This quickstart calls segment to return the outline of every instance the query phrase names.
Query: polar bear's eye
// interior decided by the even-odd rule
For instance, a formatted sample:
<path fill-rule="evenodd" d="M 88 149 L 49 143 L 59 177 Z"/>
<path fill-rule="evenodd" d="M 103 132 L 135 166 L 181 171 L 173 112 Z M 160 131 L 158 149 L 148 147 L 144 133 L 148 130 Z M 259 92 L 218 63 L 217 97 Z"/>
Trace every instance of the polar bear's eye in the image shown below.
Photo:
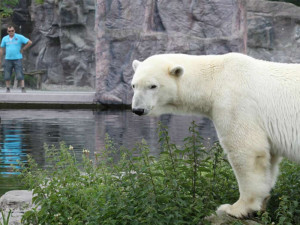
<path fill-rule="evenodd" d="M 133 90 L 135 87 L 135 85 L 132 85 Z"/>
<path fill-rule="evenodd" d="M 157 85 L 152 85 L 151 84 L 150 89 L 154 89 L 157 88 Z"/>

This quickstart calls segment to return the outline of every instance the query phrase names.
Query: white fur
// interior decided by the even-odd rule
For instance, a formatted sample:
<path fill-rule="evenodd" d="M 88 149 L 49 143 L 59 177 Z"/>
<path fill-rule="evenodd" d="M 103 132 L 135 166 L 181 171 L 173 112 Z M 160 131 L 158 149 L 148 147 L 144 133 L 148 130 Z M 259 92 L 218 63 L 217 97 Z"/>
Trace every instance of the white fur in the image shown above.
<path fill-rule="evenodd" d="M 134 63 L 135 71 L 132 82 L 134 93 L 132 104 L 133 111 L 138 108 L 144 110 L 144 115 L 157 115 L 165 113 L 189 113 L 206 115 L 212 120 L 216 128 L 220 142 L 227 154 L 239 184 L 240 197 L 238 201 L 232 205 L 226 204 L 219 207 L 218 211 L 223 211 L 236 217 L 243 217 L 254 211 L 263 209 L 270 192 L 276 181 L 280 159 L 284 156 L 296 161 L 300 161 L 300 64 L 286 64 L 270 62 L 259 60 L 237 53 L 230 53 L 225 55 L 211 56 L 194 56 L 178 54 L 155 55 L 139 63 Z M 182 72 L 179 77 L 169 71 L 177 67 L 182 67 Z"/>

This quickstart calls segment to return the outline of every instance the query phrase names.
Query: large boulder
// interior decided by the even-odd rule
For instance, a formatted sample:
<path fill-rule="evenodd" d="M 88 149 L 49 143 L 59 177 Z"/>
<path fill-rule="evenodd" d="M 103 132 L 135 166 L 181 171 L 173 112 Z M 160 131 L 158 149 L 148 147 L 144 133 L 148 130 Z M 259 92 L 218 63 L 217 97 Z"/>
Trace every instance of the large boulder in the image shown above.
<path fill-rule="evenodd" d="M 20 225 L 21 223 L 21 219 L 24 213 L 34 207 L 32 203 L 32 198 L 33 194 L 32 191 L 22 190 L 13 190 L 15 191 L 10 191 L 1 196 L 0 201 L 0 209 L 3 210 L 4 215 L 6 219 L 10 211 L 12 213 L 9 219 L 9 224 L 12 225 Z M 0 212 L 0 221 L 2 221 L 2 215 Z"/>
<path fill-rule="evenodd" d="M 262 225 L 262 223 L 249 219 L 247 219 L 241 220 L 228 215 L 224 212 L 223 212 L 209 216 L 205 218 L 206 221 L 211 223 L 213 225 L 230 225 L 234 224 L 247 225 Z M 200 223 L 199 225 L 203 224 L 204 223 Z"/>

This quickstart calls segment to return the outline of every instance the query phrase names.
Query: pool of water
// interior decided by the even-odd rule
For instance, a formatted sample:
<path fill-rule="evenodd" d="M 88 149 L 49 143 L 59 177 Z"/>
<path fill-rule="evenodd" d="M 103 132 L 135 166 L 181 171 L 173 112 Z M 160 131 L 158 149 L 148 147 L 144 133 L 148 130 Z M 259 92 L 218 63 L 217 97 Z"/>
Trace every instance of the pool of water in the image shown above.
<path fill-rule="evenodd" d="M 95 152 L 100 152 L 104 150 L 106 133 L 110 136 L 117 145 L 132 148 L 138 142 L 145 138 L 150 147 L 151 153 L 155 155 L 159 154 L 158 139 L 158 134 L 157 130 L 159 121 L 168 127 L 170 137 L 173 142 L 179 145 L 183 144 L 183 139 L 189 135 L 188 128 L 194 120 L 199 126 L 199 133 L 209 142 L 217 140 L 216 133 L 212 124 L 209 120 L 202 117 L 192 116 L 181 116 L 165 115 L 158 117 L 140 117 L 135 115 L 129 110 L 110 110 L 104 111 L 82 110 L 0 110 L 1 123 L 0 136 L 0 196 L 9 190 L 18 189 L 22 188 L 16 173 L 13 168 L 17 166 L 19 162 L 26 162 L 28 153 L 43 167 L 45 164 L 45 157 L 44 144 L 58 146 L 61 141 L 65 142 L 67 146 L 72 145 L 77 156 L 81 155 L 83 149 L 89 149 L 92 155 Z"/>

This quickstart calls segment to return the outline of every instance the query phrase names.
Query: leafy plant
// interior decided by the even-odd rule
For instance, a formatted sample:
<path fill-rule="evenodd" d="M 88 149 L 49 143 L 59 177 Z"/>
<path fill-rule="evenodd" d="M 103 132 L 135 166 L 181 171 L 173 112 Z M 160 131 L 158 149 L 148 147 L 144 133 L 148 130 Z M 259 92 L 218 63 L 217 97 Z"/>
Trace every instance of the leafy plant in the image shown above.
<path fill-rule="evenodd" d="M 2 224 L 0 221 L 0 225 L 9 225 L 9 220 L 12 213 L 12 212 L 10 209 L 7 215 L 7 216 L 6 218 L 3 210 L 1 210 L 2 220 Z"/>
<path fill-rule="evenodd" d="M 0 19 L 6 17 L 10 16 L 11 15 L 13 11 L 13 7 L 14 7 L 18 4 L 19 0 L 1 0 L 0 3 Z"/>
<path fill-rule="evenodd" d="M 287 160 L 283 160 L 281 164 L 281 172 L 275 187 L 272 193 L 271 198 L 268 205 L 267 212 L 262 216 L 267 221 L 263 224 L 270 224 L 270 220 L 271 221 L 279 225 L 294 224 L 300 224 L 300 189 L 300 166 L 293 163 Z"/>
<path fill-rule="evenodd" d="M 172 144 L 166 128 L 160 128 L 160 143 L 162 147 L 162 153 L 158 158 L 151 155 L 147 144 L 143 141 L 132 150 L 122 148 L 118 149 L 107 136 L 105 151 L 100 155 L 96 155 L 93 164 L 89 158 L 89 153 L 85 149 L 83 160 L 77 161 L 73 152 L 62 143 L 59 150 L 53 147 L 46 147 L 48 165 L 46 170 L 39 167 L 30 157 L 28 167 L 24 167 L 23 176 L 25 182 L 29 188 L 34 190 L 35 196 L 33 200 L 37 207 L 25 213 L 22 222 L 26 224 L 199 224 L 200 221 L 204 221 L 205 216 L 212 214 L 220 203 L 225 199 L 233 202 L 238 196 L 237 186 L 230 166 L 224 157 L 220 145 L 216 142 L 209 150 L 202 144 L 197 125 L 194 122 L 190 129 L 191 136 L 185 139 L 185 145 L 181 148 Z M 120 155 L 119 159 L 114 158 L 116 153 Z"/>
<path fill-rule="evenodd" d="M 38 4 L 43 4 L 44 2 L 44 0 L 36 0 L 34 1 Z"/>
<path fill-rule="evenodd" d="M 13 12 L 14 7 L 19 3 L 19 0 L 1 0 L 0 3 L 0 21 L 1 19 L 1 18 L 10 17 Z M 34 1 L 38 4 L 40 4 L 44 3 L 44 0 L 36 0 Z"/>
<path fill-rule="evenodd" d="M 203 144 L 203 140 L 198 133 L 199 127 L 194 123 L 190 126 L 190 136 L 184 140 L 184 145 L 180 147 L 172 143 L 166 128 L 162 126 L 159 131 L 161 151 L 160 157 L 155 157 L 150 154 L 149 146 L 143 141 L 133 149 L 118 148 L 110 138 L 106 137 L 106 145 L 102 153 L 94 156 L 92 161 L 88 150 L 83 150 L 83 160 L 77 160 L 71 146 L 69 148 L 62 143 L 59 149 L 46 146 L 47 168 L 41 168 L 29 157 L 29 163 L 23 170 L 22 176 L 29 189 L 33 189 L 35 208 L 25 213 L 22 220 L 22 224 L 176 224 L 208 224 L 204 217 L 212 214 L 221 203 L 232 203 L 238 199 L 238 189 L 235 177 L 227 160 L 223 155 L 222 149 L 218 142 L 208 148 Z M 285 160 L 282 164 L 282 171 L 266 212 L 260 212 L 256 219 L 267 225 L 274 223 L 279 224 L 299 224 L 300 167 Z M 235 220 L 235 225 L 244 223 Z"/>

